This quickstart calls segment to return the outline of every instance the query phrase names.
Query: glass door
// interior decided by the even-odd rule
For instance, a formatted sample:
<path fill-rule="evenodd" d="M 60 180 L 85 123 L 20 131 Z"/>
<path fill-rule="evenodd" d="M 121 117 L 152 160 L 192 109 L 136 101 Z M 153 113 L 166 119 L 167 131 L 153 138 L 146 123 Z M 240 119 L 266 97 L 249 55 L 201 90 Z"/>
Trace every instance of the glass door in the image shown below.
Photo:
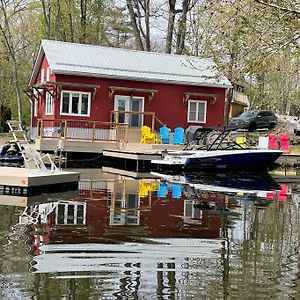
<path fill-rule="evenodd" d="M 143 125 L 143 115 L 141 114 L 122 113 L 120 111 L 141 112 L 145 111 L 144 110 L 144 98 L 142 97 L 117 96 L 116 96 L 115 99 L 115 105 L 114 110 L 119 111 L 118 117 L 115 118 L 117 122 L 122 123 L 127 123 L 131 127 L 139 127 Z"/>
<path fill-rule="evenodd" d="M 117 98 L 115 102 L 115 106 L 114 110 L 119 111 L 124 111 L 128 110 L 126 108 L 127 103 L 126 99 L 122 97 L 123 98 Z M 128 123 L 128 118 L 125 113 L 117 113 L 116 118 L 116 122 L 121 123 Z"/>
<path fill-rule="evenodd" d="M 142 112 L 143 110 L 143 99 L 141 98 L 131 98 L 130 101 L 130 111 L 135 112 Z M 131 114 L 131 118 L 129 122 L 129 126 L 134 127 L 141 127 L 143 123 L 143 115 L 141 114 Z"/>

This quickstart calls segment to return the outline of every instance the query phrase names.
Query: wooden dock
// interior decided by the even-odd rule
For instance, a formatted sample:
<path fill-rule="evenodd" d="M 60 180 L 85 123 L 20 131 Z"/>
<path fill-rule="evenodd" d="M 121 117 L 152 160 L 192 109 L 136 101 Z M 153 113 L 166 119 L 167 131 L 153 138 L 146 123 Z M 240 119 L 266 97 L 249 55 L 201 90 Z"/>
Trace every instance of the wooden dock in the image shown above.
<path fill-rule="evenodd" d="M 37 170 L 30 170 L 25 168 L 5 167 L 0 167 L 0 195 L 5 195 L 24 196 L 26 197 L 38 195 L 44 193 L 51 193 L 69 191 L 73 191 L 78 189 L 80 174 L 77 172 L 57 171 L 55 172 L 44 172 Z"/>
<path fill-rule="evenodd" d="M 182 150 L 183 145 L 157 144 L 145 144 L 131 143 L 122 148 L 118 149 L 104 149 L 103 154 L 104 160 L 108 158 L 109 166 L 116 169 L 122 169 L 139 173 L 145 173 L 149 172 L 150 165 L 152 160 L 161 158 L 164 151 L 177 150 Z"/>

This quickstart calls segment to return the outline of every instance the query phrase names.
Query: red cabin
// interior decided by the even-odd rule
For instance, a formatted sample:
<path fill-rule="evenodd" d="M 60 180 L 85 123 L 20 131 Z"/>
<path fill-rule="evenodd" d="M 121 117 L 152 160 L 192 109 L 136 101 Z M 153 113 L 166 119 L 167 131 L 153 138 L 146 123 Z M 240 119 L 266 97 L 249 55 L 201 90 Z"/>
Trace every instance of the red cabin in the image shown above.
<path fill-rule="evenodd" d="M 96 139 L 110 141 L 120 138 L 120 133 L 111 130 L 118 124 L 125 124 L 131 129 L 136 129 L 146 125 L 157 131 L 164 124 L 173 131 L 175 127 L 202 126 L 211 126 L 224 123 L 224 112 L 226 89 L 232 86 L 228 80 L 217 73 L 216 67 L 211 59 L 202 59 L 195 57 L 120 49 L 47 40 L 43 40 L 38 55 L 29 84 L 28 94 L 32 103 L 32 138 L 52 138 L 63 134 L 65 138 L 80 138 L 92 140 Z"/>

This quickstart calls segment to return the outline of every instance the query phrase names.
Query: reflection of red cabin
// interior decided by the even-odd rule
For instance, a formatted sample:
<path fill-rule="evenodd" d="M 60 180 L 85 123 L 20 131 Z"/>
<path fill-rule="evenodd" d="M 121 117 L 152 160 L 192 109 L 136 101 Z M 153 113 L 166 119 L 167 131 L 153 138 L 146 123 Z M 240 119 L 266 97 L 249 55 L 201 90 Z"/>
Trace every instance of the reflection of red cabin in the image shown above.
<path fill-rule="evenodd" d="M 223 124 L 224 118 L 225 93 L 230 84 L 226 78 L 218 76 L 213 62 L 209 59 L 202 59 L 194 57 L 136 51 L 125 49 L 110 48 L 45 40 L 41 44 L 40 50 L 30 80 L 28 93 L 32 102 L 32 137 L 41 136 L 41 132 L 37 132 L 37 126 L 43 124 L 43 137 L 54 137 L 57 133 L 62 121 L 69 121 L 63 125 L 71 128 L 83 137 L 93 139 L 97 138 L 110 139 L 115 135 L 111 131 L 108 135 L 104 130 L 95 133 L 95 126 L 98 130 L 101 125 L 89 122 L 104 122 L 115 121 L 128 124 L 130 128 L 148 125 L 157 128 L 162 125 L 157 120 L 165 124 L 173 130 L 177 125 L 185 128 L 191 125 L 206 126 Z M 79 121 L 85 121 L 84 125 Z"/>
<path fill-rule="evenodd" d="M 126 241 L 134 241 L 145 238 L 187 237 L 196 238 L 216 238 L 220 237 L 220 231 L 222 224 L 222 215 L 212 213 L 208 210 L 197 210 L 194 206 L 198 200 L 189 200 L 182 194 L 180 199 L 173 199 L 171 191 L 167 193 L 166 197 L 162 198 L 158 198 L 155 191 L 144 197 L 139 197 L 138 192 L 114 193 L 119 196 L 114 199 L 109 191 L 105 191 L 101 189 L 96 189 L 91 193 L 86 190 L 80 190 L 80 198 L 75 201 L 62 201 L 48 217 L 47 223 L 44 227 L 45 236 L 41 236 L 33 232 L 35 249 L 34 254 L 39 254 L 39 246 L 42 244 L 55 244 L 60 243 L 65 244 L 88 243 L 106 243 Z M 224 207 L 224 195 L 219 195 L 211 193 L 206 193 L 198 199 L 215 203 L 219 207 Z M 94 198 L 89 198 L 92 194 Z M 103 197 L 106 192 L 106 198 Z"/>

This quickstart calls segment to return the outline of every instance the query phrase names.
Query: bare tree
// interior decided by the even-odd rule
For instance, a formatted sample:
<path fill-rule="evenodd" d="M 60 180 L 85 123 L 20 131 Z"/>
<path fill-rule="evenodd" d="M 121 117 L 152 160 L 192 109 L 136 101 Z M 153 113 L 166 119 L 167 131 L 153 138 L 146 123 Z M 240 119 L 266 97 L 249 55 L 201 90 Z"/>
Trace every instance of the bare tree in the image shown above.
<path fill-rule="evenodd" d="M 179 17 L 177 30 L 176 47 L 176 54 L 182 54 L 184 50 L 185 46 L 186 35 L 187 23 L 187 15 L 190 10 L 195 6 L 198 0 L 182 0 L 181 7 L 180 9 L 176 9 L 176 0 L 169 0 L 168 3 L 169 7 L 168 20 L 168 24 L 166 42 L 166 46 L 165 53 L 171 53 L 172 49 L 172 45 L 175 28 L 175 23 L 176 15 L 180 15 Z"/>
<path fill-rule="evenodd" d="M 60 0 L 56 0 L 56 8 L 55 25 L 55 32 L 54 37 L 55 35 L 55 40 L 58 40 L 59 39 L 60 25 L 61 16 L 60 13 Z"/>
<path fill-rule="evenodd" d="M 168 20 L 167 34 L 166 39 L 166 45 L 165 52 L 167 53 L 171 53 L 172 49 L 172 45 L 174 29 L 175 25 L 175 19 L 176 15 L 179 11 L 178 12 L 175 8 L 176 4 L 176 0 L 169 0 L 168 3 L 169 7 Z"/>
<path fill-rule="evenodd" d="M 87 42 L 86 41 L 86 37 L 87 19 L 87 4 L 88 0 L 80 0 L 80 15 L 81 33 L 80 42 L 83 43 Z"/>
<path fill-rule="evenodd" d="M 74 33 L 73 18 L 72 9 L 73 5 L 72 0 L 65 0 L 66 6 L 67 6 L 68 14 L 67 12 L 68 20 L 68 25 L 70 33 L 69 41 L 74 42 Z"/>
<path fill-rule="evenodd" d="M 45 28 L 46 38 L 49 39 L 50 39 L 51 35 L 51 0 L 41 0 L 43 11 L 44 20 L 45 24 Z"/>
<path fill-rule="evenodd" d="M 135 45 L 138 50 L 144 50 L 149 51 L 151 50 L 150 27 L 150 0 L 126 0 L 128 10 L 135 39 Z"/>

